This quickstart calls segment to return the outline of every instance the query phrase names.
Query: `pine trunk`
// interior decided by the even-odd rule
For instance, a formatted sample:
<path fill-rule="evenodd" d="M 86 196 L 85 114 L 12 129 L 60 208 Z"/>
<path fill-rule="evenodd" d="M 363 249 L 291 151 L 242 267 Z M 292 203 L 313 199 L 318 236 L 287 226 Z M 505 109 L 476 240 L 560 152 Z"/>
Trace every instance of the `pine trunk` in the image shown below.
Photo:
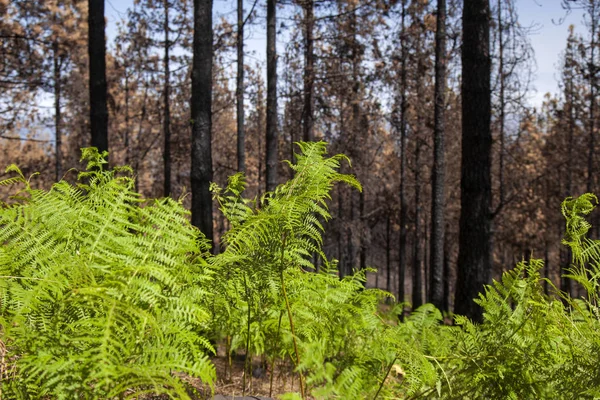
<path fill-rule="evenodd" d="M 596 83 L 595 76 L 597 75 L 595 70 L 596 66 L 595 62 L 596 34 L 597 25 L 596 10 L 597 5 L 596 1 L 590 1 L 591 7 L 589 11 L 591 22 L 590 21 L 591 29 L 590 56 L 589 65 L 590 71 L 588 71 L 590 83 L 589 88 L 590 92 L 589 101 L 589 125 L 588 132 L 589 142 L 588 147 L 587 186 L 586 191 L 591 194 L 594 190 L 594 165 L 595 143 L 595 105 L 597 100 L 595 95 Z"/>
<path fill-rule="evenodd" d="M 484 289 L 484 285 L 490 283 L 492 264 L 492 256 L 491 171 L 491 151 L 492 139 L 490 126 L 491 112 L 491 102 L 490 83 L 491 65 L 489 47 L 490 17 L 489 0 L 472 0 L 464 3 L 463 14 L 462 80 L 462 154 L 461 177 L 461 206 L 455 312 L 477 321 L 482 321 L 482 309 L 473 301 Z"/>
<path fill-rule="evenodd" d="M 569 75 L 570 80 L 566 83 L 567 97 L 565 107 L 568 107 L 567 152 L 567 160 L 573 160 L 574 134 L 576 122 L 574 112 L 575 108 L 574 99 L 573 75 Z M 566 246 L 561 246 L 560 251 L 560 269 L 559 273 L 560 277 L 560 289 L 564 292 L 570 295 L 572 294 L 572 280 L 563 276 L 569 273 L 567 270 L 570 267 L 572 255 L 570 247 Z M 566 185 L 565 190 L 564 197 L 573 196 L 572 181 L 572 168 L 567 167 Z M 560 231 L 561 236 L 564 228 L 561 220 Z"/>
<path fill-rule="evenodd" d="M 392 289 L 391 284 L 391 217 L 388 213 L 386 223 L 386 272 L 386 290 L 391 293 Z"/>
<path fill-rule="evenodd" d="M 163 28 L 165 33 L 164 41 L 164 60 L 163 60 L 165 75 L 163 104 L 164 112 L 163 128 L 164 134 L 163 162 L 164 174 L 164 184 L 163 195 L 166 197 L 171 195 L 171 154 L 170 109 L 170 62 L 169 21 L 169 4 L 168 0 L 164 0 L 164 24 Z"/>
<path fill-rule="evenodd" d="M 421 201 L 420 194 L 421 190 L 420 161 L 421 144 L 419 138 L 416 138 L 415 163 L 415 184 L 414 188 L 415 194 L 415 213 L 413 251 L 413 274 L 412 309 L 414 310 L 423 304 L 423 280 L 421 238 Z"/>
<path fill-rule="evenodd" d="M 432 175 L 432 201 L 431 224 L 430 273 L 430 292 L 429 301 L 438 308 L 443 309 L 444 305 L 444 282 L 447 277 L 444 273 L 445 211 L 445 146 L 444 139 L 445 135 L 446 71 L 446 0 L 438 0 L 437 9 L 437 25 L 435 39 L 436 43 L 435 48 L 434 127 L 434 161 Z"/>
<path fill-rule="evenodd" d="M 314 30 L 314 0 L 305 0 L 304 9 L 305 7 L 305 32 L 304 30 L 305 49 L 304 91 L 303 128 L 303 141 L 314 141 L 313 89 L 314 83 L 314 42 L 313 38 Z"/>
<path fill-rule="evenodd" d="M 406 0 L 402 0 L 401 35 L 401 76 L 400 89 L 401 93 L 400 106 L 400 119 L 399 123 L 400 127 L 400 183 L 399 187 L 400 195 L 400 213 L 399 256 L 398 301 L 405 302 L 405 287 L 407 240 L 407 231 L 406 226 L 408 218 L 408 206 L 406 196 L 406 171 L 407 167 L 406 158 L 407 147 L 406 142 L 407 133 L 406 118 L 407 105 L 406 92 L 407 81 L 406 60 L 407 56 L 405 34 Z"/>
<path fill-rule="evenodd" d="M 244 118 L 244 37 L 243 0 L 238 0 L 237 5 L 237 30 L 237 70 L 236 93 L 237 117 L 237 166 L 239 172 L 246 172 L 245 157 L 245 141 Z"/>
<path fill-rule="evenodd" d="M 278 129 L 277 106 L 277 68 L 276 64 L 277 60 L 276 53 L 276 0 L 267 0 L 267 105 L 266 128 L 266 191 L 272 191 L 276 188 L 278 180 Z"/>
<path fill-rule="evenodd" d="M 442 310 L 450 311 L 450 244 L 448 238 L 446 234 L 444 242 L 444 262 L 443 267 L 444 269 L 443 273 L 445 278 L 443 282 L 443 299 Z"/>
<path fill-rule="evenodd" d="M 499 159 L 499 203 L 501 207 L 505 200 L 505 191 L 504 176 L 505 162 L 504 158 L 505 150 L 505 111 L 506 113 L 505 90 L 504 61 L 503 21 L 502 18 L 502 0 L 498 0 L 497 6 L 498 19 L 497 17 L 499 42 L 498 46 L 499 50 L 498 58 L 498 74 L 500 86 L 499 95 L 499 104 L 500 108 L 499 117 L 499 138 L 500 142 Z"/>
<path fill-rule="evenodd" d="M 191 173 L 192 209 L 192 222 L 194 226 L 198 227 L 212 243 L 213 237 L 213 229 L 212 200 L 209 185 L 213 178 L 212 173 L 212 162 L 211 139 L 212 117 L 211 109 L 212 103 L 212 59 L 213 55 L 212 40 L 213 35 L 212 24 L 212 0 L 194 0 L 194 31 L 191 108 L 192 126 L 192 150 Z"/>
<path fill-rule="evenodd" d="M 61 108 L 61 91 L 62 87 L 61 82 L 61 64 L 58 52 L 58 42 L 54 41 L 53 46 L 54 92 L 54 104 L 55 112 L 54 114 L 55 124 L 55 178 L 56 182 L 60 181 L 63 175 L 62 162 L 62 136 L 61 125 L 62 121 Z"/>
<path fill-rule="evenodd" d="M 98 148 L 100 152 L 108 150 L 108 121 L 107 98 L 106 65 L 106 48 L 105 37 L 104 0 L 88 0 L 88 27 L 89 31 L 88 42 L 89 68 L 90 112 L 91 141 L 91 145 Z"/>

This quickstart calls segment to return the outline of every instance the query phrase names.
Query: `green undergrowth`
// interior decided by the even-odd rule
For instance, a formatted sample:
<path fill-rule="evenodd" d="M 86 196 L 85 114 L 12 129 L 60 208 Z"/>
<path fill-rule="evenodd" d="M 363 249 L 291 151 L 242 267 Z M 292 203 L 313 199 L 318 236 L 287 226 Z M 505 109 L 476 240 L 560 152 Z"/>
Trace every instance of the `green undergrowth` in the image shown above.
<path fill-rule="evenodd" d="M 189 224 L 189 212 L 173 199 L 147 200 L 135 192 L 133 172 L 128 167 L 106 168 L 105 157 L 92 149 L 82 151 L 88 166 L 74 185 L 62 180 L 47 191 L 35 189 L 15 165 L 8 168 L 9 177 L 0 184 L 13 187 L 15 194 L 0 205 L 0 398 L 86 399 L 137 398 L 146 394 L 162 394 L 170 398 L 203 398 L 191 385 L 189 377 L 199 378 L 208 397 L 217 375 L 210 359 L 216 342 L 225 346 L 227 354 L 243 353 L 261 359 L 270 376 L 284 365 L 291 365 L 299 379 L 299 392 L 282 395 L 285 399 L 413 399 L 420 398 L 575 399 L 600 397 L 600 313 L 599 308 L 600 242 L 587 237 L 590 226 L 584 217 L 592 211 L 598 199 L 589 194 L 563 202 L 566 230 L 564 244 L 572 248 L 573 264 L 568 276 L 584 288 L 587 295 L 574 300 L 549 284 L 551 295 L 545 295 L 541 260 L 523 262 L 494 282 L 475 300 L 484 308 L 484 321 L 480 325 L 456 315 L 452 326 L 443 325 L 441 312 L 427 303 L 399 322 L 403 304 L 396 304 L 388 292 L 364 288 L 367 270 L 339 279 L 336 260 L 328 259 L 322 250 L 324 223 L 331 218 L 327 204 L 335 183 L 362 189 L 353 176 L 339 173 L 340 163 L 349 161 L 343 155 L 327 156 L 325 143 L 299 143 L 291 180 L 257 200 L 244 197 L 246 183 L 243 174 L 231 175 L 227 187 L 212 186 L 213 194 L 229 224 L 219 255 L 211 255 L 203 234 Z M 382 313 L 380 305 L 391 300 L 392 306 Z"/>

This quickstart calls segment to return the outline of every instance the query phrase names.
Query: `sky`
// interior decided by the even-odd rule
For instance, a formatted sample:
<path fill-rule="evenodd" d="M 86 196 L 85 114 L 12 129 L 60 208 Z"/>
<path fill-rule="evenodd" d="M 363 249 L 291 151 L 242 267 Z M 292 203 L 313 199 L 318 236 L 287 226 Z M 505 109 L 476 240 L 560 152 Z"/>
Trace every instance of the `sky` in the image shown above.
<path fill-rule="evenodd" d="M 559 67 L 561 54 L 565 47 L 568 33 L 568 25 L 575 24 L 576 32 L 584 33 L 582 12 L 575 10 L 569 14 L 561 7 L 561 0 L 516 0 L 517 11 L 522 25 L 534 27 L 530 35 L 531 43 L 535 53 L 536 64 L 532 84 L 533 89 L 529 97 L 529 105 L 540 107 L 542 103 L 545 93 L 557 94 L 558 90 Z M 107 34 L 109 41 L 116 36 L 116 22 L 125 17 L 127 9 L 132 6 L 133 0 L 106 0 Z M 255 51 L 254 56 L 258 58 L 264 57 L 265 50 L 265 33 L 254 33 L 253 37 L 246 40 L 246 51 Z M 234 9 L 233 1 L 215 0 L 215 6 L 216 12 L 221 14 Z"/>
<path fill-rule="evenodd" d="M 560 59 L 565 47 L 568 34 L 568 28 L 570 24 L 575 25 L 575 31 L 582 34 L 586 32 L 583 26 L 583 13 L 577 9 L 569 14 L 562 8 L 560 0 L 517 0 L 518 13 L 522 26 L 536 26 L 530 36 L 531 43 L 534 50 L 537 67 L 534 75 L 533 86 L 537 90 L 530 95 L 530 104 L 539 107 L 542 103 L 545 93 L 549 92 L 553 94 L 558 93 L 558 86 Z"/>

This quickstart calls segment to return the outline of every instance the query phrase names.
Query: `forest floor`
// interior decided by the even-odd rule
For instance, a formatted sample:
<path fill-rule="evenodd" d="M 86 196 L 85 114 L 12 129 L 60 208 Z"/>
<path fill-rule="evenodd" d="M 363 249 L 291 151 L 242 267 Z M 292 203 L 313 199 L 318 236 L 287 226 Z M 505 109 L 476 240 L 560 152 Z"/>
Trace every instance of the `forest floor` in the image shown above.
<path fill-rule="evenodd" d="M 215 399 L 240 399 L 244 395 L 248 399 L 258 399 L 275 398 L 287 392 L 299 391 L 298 380 L 298 375 L 293 373 L 291 364 L 283 362 L 276 363 L 274 367 L 275 371 L 271 387 L 271 374 L 270 367 L 259 357 L 253 357 L 250 364 L 252 372 L 248 373 L 246 377 L 246 388 L 244 392 L 244 367 L 246 362 L 243 354 L 231 357 L 231 369 L 229 365 L 229 360 L 225 353 L 224 348 L 219 348 L 217 356 L 213 357 L 212 361 L 215 366 L 217 378 L 214 387 Z M 198 379 L 187 378 L 188 382 L 196 389 L 196 393 L 190 393 L 194 399 L 205 399 L 210 398 L 210 389 Z"/>
<path fill-rule="evenodd" d="M 299 391 L 299 382 L 298 375 L 293 373 L 292 366 L 287 363 L 275 363 L 272 386 L 271 385 L 271 376 L 270 365 L 266 365 L 261 359 L 255 357 L 250 364 L 253 372 L 247 374 L 245 395 L 268 397 L 275 397 L 287 392 Z M 230 370 L 228 364 L 228 360 L 225 356 L 213 358 L 213 362 L 217 371 L 217 380 L 215 386 L 215 393 L 228 396 L 243 396 L 244 370 L 245 359 L 243 355 L 234 358 L 232 357 Z"/>

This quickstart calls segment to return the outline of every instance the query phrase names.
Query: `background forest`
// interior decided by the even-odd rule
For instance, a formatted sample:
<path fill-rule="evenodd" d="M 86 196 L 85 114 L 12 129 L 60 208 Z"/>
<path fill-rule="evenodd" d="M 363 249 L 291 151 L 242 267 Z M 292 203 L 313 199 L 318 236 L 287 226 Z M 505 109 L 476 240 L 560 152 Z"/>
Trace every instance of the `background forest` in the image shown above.
<path fill-rule="evenodd" d="M 456 287 L 469 304 L 490 277 L 462 280 L 473 288 L 461 290 L 460 265 L 471 264 L 496 276 L 533 255 L 546 261 L 543 274 L 562 289 L 577 295 L 579 289 L 560 277 L 572 256 L 560 243 L 565 224 L 558 211 L 565 197 L 598 190 L 598 103 L 600 59 L 600 4 L 593 0 L 564 1 L 565 14 L 575 7 L 584 11 L 582 36 L 571 27 L 557 26 L 570 32 L 567 42 L 555 44 L 564 48 L 559 71 L 560 93 L 546 96 L 542 108 L 533 108 L 527 102 L 535 62 L 528 29 L 519 22 L 516 0 L 480 1 L 460 1 L 354 0 L 238 1 L 238 8 L 213 21 L 211 0 L 136 0 L 118 25 L 116 38 L 104 44 L 103 1 L 57 0 L 32 1 L 0 0 L 0 146 L 2 166 L 17 163 L 25 176 L 42 171 L 32 186 L 48 188 L 54 181 L 76 179 L 68 170 L 79 165 L 80 148 L 92 145 L 109 150 L 111 165 L 130 164 L 137 174 L 136 189 L 146 197 L 184 196 L 185 207 L 192 210 L 192 222 L 214 241 L 213 253 L 225 250 L 221 237 L 231 224 L 210 201 L 209 180 L 226 187 L 227 177 L 238 171 L 246 171 L 249 196 L 259 196 L 293 176 L 283 159 L 293 159 L 294 141 L 328 141 L 330 153 L 348 154 L 352 167 L 342 163 L 342 172 L 354 174 L 364 187 L 361 192 L 341 186 L 335 188 L 329 205 L 334 218 L 326 223 L 323 253 L 338 260 L 342 277 L 354 269 L 377 268 L 368 274 L 367 286 L 383 288 L 416 307 L 430 301 L 443 310 L 454 310 Z M 469 166 L 489 165 L 481 187 L 479 217 L 461 223 L 461 193 L 468 193 Z M 491 100 L 487 111 L 481 101 L 465 111 L 465 83 L 482 77 L 476 68 L 469 72 L 468 54 L 483 56 L 489 85 L 478 88 Z M 484 11 L 490 42 L 475 42 L 464 22 L 476 7 Z M 267 29 L 267 62 L 244 46 L 244 36 Z M 476 235 L 471 256 L 461 252 L 460 237 L 469 244 L 468 231 Z M 93 92 L 95 86 L 105 83 L 105 99 Z M 464 305 L 461 314 L 476 316 L 477 312 Z M 480 139 L 464 136 L 467 128 Z M 470 128 L 461 125 L 467 114 Z"/>

